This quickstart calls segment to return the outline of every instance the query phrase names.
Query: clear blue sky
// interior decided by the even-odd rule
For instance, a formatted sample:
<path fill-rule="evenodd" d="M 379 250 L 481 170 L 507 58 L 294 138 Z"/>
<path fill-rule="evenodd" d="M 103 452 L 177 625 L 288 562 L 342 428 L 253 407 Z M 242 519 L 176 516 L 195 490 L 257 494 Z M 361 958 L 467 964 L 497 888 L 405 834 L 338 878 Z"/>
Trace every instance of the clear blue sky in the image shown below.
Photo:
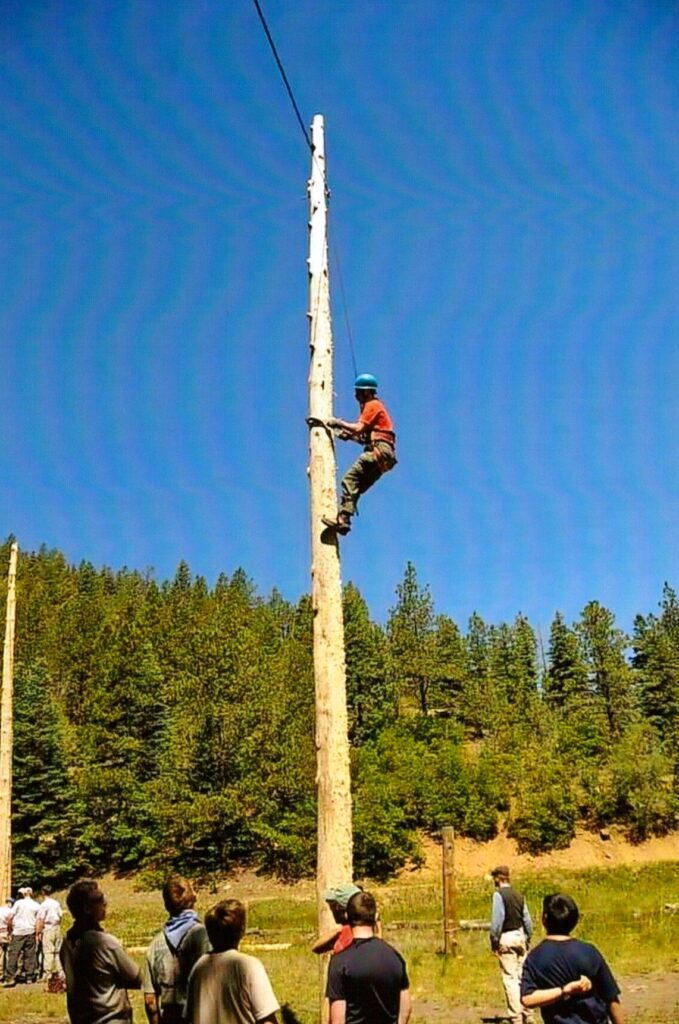
<path fill-rule="evenodd" d="M 342 545 L 344 578 L 356 581 L 378 620 L 385 617 L 408 559 L 431 589 L 437 606 L 464 626 L 473 609 L 493 623 L 522 612 L 545 628 L 557 608 L 572 620 L 593 597 L 608 605 L 626 629 L 637 611 L 655 611 L 665 579 L 679 587 L 677 493 L 679 265 L 677 89 L 678 7 L 669 0 L 294 0 L 261 0 L 306 123 L 319 111 L 326 117 L 332 220 L 360 370 L 376 373 L 399 432 L 399 467 L 366 497 L 355 531 Z M 306 273 L 308 152 L 250 0 L 4 0 L 0 25 L 0 332 L 3 372 L 0 462 L 2 536 L 14 531 L 23 548 L 58 547 L 70 561 L 154 569 L 159 580 L 173 575 L 180 558 L 210 581 L 242 565 L 264 594 L 275 585 L 294 600 L 309 587 Z M 353 416 L 352 370 L 337 273 L 332 269 L 338 415 Z M 357 449 L 344 445 L 339 452 L 341 469 Z"/>

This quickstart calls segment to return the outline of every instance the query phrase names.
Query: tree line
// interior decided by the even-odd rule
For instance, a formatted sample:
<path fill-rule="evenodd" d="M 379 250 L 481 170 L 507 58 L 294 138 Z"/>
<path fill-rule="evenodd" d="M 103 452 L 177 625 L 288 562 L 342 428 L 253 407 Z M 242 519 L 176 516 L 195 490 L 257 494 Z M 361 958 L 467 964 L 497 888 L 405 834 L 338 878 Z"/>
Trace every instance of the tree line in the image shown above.
<path fill-rule="evenodd" d="M 290 878 L 314 872 L 316 832 L 312 612 L 308 595 L 289 603 L 276 591 L 263 598 L 242 569 L 219 577 L 212 589 L 183 562 L 172 580 L 158 583 L 150 573 L 69 564 L 59 551 L 43 549 L 20 557 L 17 585 L 13 823 L 14 880 L 63 884 L 82 872 L 143 870 L 151 883 L 172 868 L 204 877 L 246 863 Z M 353 787 L 356 874 L 382 878 L 421 854 L 418 836 L 450 825 L 473 839 L 491 839 L 502 821 L 522 849 L 535 852 L 568 845 L 578 824 L 595 829 L 618 823 L 634 841 L 676 829 L 679 816 L 679 605 L 675 591 L 665 584 L 657 612 L 636 616 L 631 637 L 617 626 L 612 611 L 591 600 L 572 624 L 557 612 L 544 644 L 523 614 L 510 623 L 488 624 L 475 612 L 464 629 L 436 609 L 430 591 L 409 563 L 384 627 L 373 621 L 358 588 L 349 582 L 343 591 Z M 0 565 L 8 564 L 11 536 L 0 548 Z"/>

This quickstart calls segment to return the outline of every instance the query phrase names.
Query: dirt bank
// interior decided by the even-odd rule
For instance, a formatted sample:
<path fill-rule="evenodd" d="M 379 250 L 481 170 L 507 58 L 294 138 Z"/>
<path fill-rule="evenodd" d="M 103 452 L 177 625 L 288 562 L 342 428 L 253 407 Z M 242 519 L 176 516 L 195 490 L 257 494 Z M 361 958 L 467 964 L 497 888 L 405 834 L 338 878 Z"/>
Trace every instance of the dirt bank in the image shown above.
<path fill-rule="evenodd" d="M 609 838 L 604 839 L 595 833 L 579 831 L 569 848 L 535 856 L 519 853 L 514 840 L 508 838 L 503 832 L 487 843 L 480 843 L 461 837 L 455 842 L 455 863 L 458 874 L 470 878 L 482 876 L 498 864 L 509 863 L 516 871 L 556 869 L 579 870 L 592 867 L 611 867 L 623 865 L 679 860 L 679 833 L 652 839 L 640 844 L 630 844 L 619 830 L 611 829 Z M 438 878 L 441 868 L 441 847 L 431 840 L 424 840 L 426 863 L 417 873 L 425 877 L 435 874 Z"/>

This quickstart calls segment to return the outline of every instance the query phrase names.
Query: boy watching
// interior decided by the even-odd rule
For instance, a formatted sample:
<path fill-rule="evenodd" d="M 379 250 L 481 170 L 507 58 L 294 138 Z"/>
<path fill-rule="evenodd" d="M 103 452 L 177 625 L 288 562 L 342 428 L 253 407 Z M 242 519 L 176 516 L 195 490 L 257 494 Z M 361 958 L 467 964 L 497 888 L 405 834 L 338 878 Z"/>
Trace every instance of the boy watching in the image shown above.
<path fill-rule="evenodd" d="M 245 907 L 239 900 L 229 899 L 218 903 L 207 912 L 205 919 L 205 926 L 213 951 L 204 955 L 197 961 L 189 977 L 184 1017 L 189 1024 L 276 1024 L 279 1006 L 263 965 L 257 958 L 240 952 L 238 946 L 245 932 L 246 916 Z"/>
<path fill-rule="evenodd" d="M 570 937 L 579 919 L 579 910 L 574 900 L 565 894 L 554 894 L 544 897 L 542 919 L 546 934 L 545 939 L 529 953 L 524 963 L 521 985 L 521 1002 L 527 1008 L 540 1008 L 545 1024 L 605 1024 L 609 1019 L 615 1024 L 625 1024 L 619 999 L 620 989 L 601 953 L 592 945 Z"/>
<path fill-rule="evenodd" d="M 141 973 L 137 964 L 124 950 L 120 942 L 101 927 L 107 912 L 106 899 L 97 882 L 90 879 L 81 879 L 71 886 L 66 901 L 74 920 L 60 948 L 60 958 L 66 979 L 68 1016 L 72 1024 L 131 1024 L 133 1018 L 131 1006 L 126 989 L 141 989 Z"/>
<path fill-rule="evenodd" d="M 405 962 L 398 952 L 374 934 L 377 915 L 375 899 L 370 893 L 361 891 L 350 899 L 347 908 L 348 922 L 352 929 L 353 941 L 346 949 L 332 956 L 329 967 L 326 994 L 330 1003 L 330 1024 L 407 1024 L 411 1013 L 411 1002 L 408 977 Z"/>
<path fill-rule="evenodd" d="M 189 975 L 193 966 L 201 956 L 209 951 L 210 945 L 205 928 L 200 922 L 194 908 L 197 896 L 189 879 L 175 875 L 167 879 L 162 889 L 162 896 L 168 918 L 163 927 L 154 937 L 147 951 L 143 972 L 143 987 L 146 1013 L 149 1024 L 181 1024 Z"/>
<path fill-rule="evenodd" d="M 346 883 L 324 893 L 323 898 L 327 903 L 335 921 L 335 927 L 322 935 L 315 941 L 311 948 L 314 953 L 321 954 L 328 952 L 336 953 L 340 952 L 352 943 L 353 939 L 352 931 L 347 919 L 347 905 L 350 899 L 362 889 L 352 883 Z"/>

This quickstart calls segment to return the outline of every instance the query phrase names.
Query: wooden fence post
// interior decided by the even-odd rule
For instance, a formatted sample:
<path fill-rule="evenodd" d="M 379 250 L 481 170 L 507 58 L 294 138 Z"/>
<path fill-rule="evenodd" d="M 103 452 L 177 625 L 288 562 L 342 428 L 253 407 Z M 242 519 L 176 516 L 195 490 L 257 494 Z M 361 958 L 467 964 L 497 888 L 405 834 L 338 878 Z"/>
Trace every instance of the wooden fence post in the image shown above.
<path fill-rule="evenodd" d="M 457 918 L 454 855 L 454 829 L 450 827 L 443 827 L 442 832 L 443 901 L 444 935 L 444 955 L 455 955 L 457 946 Z"/>

